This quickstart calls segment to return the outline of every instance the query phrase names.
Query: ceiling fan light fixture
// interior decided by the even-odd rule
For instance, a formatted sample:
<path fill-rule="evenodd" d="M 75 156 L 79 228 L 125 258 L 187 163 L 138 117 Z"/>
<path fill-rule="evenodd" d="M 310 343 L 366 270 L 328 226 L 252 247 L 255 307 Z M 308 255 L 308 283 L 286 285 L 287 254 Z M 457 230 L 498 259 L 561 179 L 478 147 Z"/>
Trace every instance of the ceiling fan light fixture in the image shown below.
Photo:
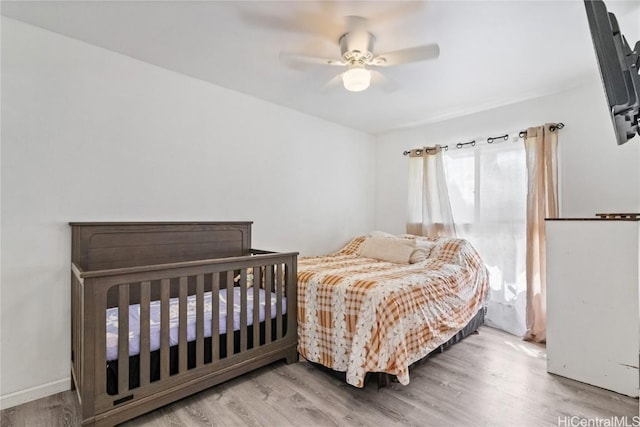
<path fill-rule="evenodd" d="M 342 78 L 345 89 L 352 92 L 358 92 L 366 90 L 369 86 L 371 81 L 371 72 L 363 67 L 353 67 L 348 70 L 342 74 Z"/>

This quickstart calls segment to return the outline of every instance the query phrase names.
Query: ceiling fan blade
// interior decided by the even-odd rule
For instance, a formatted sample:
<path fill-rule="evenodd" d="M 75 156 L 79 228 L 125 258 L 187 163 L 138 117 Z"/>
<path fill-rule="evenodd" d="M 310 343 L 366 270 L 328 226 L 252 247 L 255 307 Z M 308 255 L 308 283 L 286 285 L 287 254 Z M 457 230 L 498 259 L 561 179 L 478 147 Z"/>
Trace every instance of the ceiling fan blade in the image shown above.
<path fill-rule="evenodd" d="M 298 67 L 302 65 L 307 65 L 312 64 L 319 65 L 342 66 L 347 65 L 344 61 L 336 59 L 323 58 L 304 55 L 286 52 L 280 52 L 279 57 L 280 61 L 287 65 L 294 67 Z"/>
<path fill-rule="evenodd" d="M 389 93 L 397 91 L 401 86 L 394 80 L 386 76 L 379 71 L 375 70 L 370 70 L 371 74 L 371 81 L 372 85 L 381 89 L 385 92 Z"/>
<path fill-rule="evenodd" d="M 280 9 L 266 5 L 257 6 L 245 1 L 238 9 L 240 18 L 247 23 L 258 28 L 302 34 L 311 34 L 321 36 L 326 40 L 333 42 L 343 34 L 344 26 L 341 17 L 337 14 L 334 2 L 319 2 L 317 7 L 311 8 L 305 7 L 291 8 L 289 14 L 283 13 Z"/>
<path fill-rule="evenodd" d="M 387 66 L 391 66 L 427 60 L 436 58 L 439 56 L 440 50 L 438 44 L 434 43 L 400 50 L 391 52 L 377 56 L 371 60 L 370 65 L 380 66 L 382 67 Z"/>
<path fill-rule="evenodd" d="M 342 75 L 345 73 L 341 73 L 330 79 L 325 85 L 321 86 L 323 87 L 319 90 L 324 93 L 328 92 L 338 87 L 338 86 L 342 86 L 343 81 L 342 80 Z"/>

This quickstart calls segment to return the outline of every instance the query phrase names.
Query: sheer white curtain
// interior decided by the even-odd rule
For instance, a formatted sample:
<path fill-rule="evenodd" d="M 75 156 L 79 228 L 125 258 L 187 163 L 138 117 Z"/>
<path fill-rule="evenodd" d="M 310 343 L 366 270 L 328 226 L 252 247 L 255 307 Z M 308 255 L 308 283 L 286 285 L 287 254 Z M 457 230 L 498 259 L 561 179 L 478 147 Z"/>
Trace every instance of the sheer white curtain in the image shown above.
<path fill-rule="evenodd" d="M 479 252 L 490 272 L 490 292 L 487 307 L 486 323 L 490 325 L 517 335 L 523 335 L 526 330 L 526 257 L 527 173 L 525 149 L 521 141 L 479 146 L 473 149 L 449 149 L 444 156 L 453 214 L 458 236 L 469 240 Z"/>
<path fill-rule="evenodd" d="M 430 150 L 425 149 L 411 150 L 409 165 L 409 191 L 408 210 L 407 233 L 422 236 L 455 236 L 456 232 L 452 215 L 443 160 L 442 150 L 439 145 Z"/>

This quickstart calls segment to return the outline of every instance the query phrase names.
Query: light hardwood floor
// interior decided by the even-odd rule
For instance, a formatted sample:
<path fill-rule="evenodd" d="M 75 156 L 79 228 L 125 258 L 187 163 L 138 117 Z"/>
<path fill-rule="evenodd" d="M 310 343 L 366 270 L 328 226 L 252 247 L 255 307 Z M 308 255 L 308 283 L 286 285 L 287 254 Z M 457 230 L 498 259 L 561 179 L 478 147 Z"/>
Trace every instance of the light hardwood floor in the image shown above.
<path fill-rule="evenodd" d="M 332 375 L 305 362 L 288 365 L 280 362 L 248 374 L 128 422 L 125 426 L 398 426 L 564 426 L 588 424 L 571 424 L 570 416 L 575 422 L 624 416 L 630 427 L 638 413 L 638 400 L 546 373 L 545 351 L 543 346 L 525 342 L 514 336 L 483 326 L 479 334 L 470 336 L 462 342 L 414 367 L 410 373 L 411 382 L 407 387 L 396 383 L 379 390 L 374 382 L 361 389 L 349 386 Z M 0 412 L 1 427 L 22 426 L 76 426 L 78 407 L 75 395 L 69 391 Z"/>

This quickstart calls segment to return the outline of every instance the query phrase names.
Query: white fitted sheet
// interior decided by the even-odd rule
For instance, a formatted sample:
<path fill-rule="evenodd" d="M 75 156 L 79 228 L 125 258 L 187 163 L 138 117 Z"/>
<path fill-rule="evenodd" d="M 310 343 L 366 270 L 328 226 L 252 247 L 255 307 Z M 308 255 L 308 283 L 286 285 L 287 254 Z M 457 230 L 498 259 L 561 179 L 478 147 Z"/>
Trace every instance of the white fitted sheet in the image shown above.
<path fill-rule="evenodd" d="M 106 309 L 106 353 L 107 361 L 117 360 L 118 356 L 118 307 Z M 129 357 L 140 353 L 140 304 L 129 305 Z M 160 349 L 160 301 L 151 301 L 150 306 L 150 351 Z M 170 298 L 170 346 L 178 345 L 179 325 L 179 298 Z M 193 294 L 187 298 L 187 341 L 196 341 L 196 298 Z M 219 291 L 219 334 L 226 334 L 227 298 L 227 290 L 223 289 Z M 204 337 L 211 337 L 211 313 L 212 303 L 211 292 L 204 292 Z M 233 287 L 234 331 L 240 330 L 240 287 Z M 253 307 L 254 293 L 253 288 L 247 288 L 247 325 L 253 325 Z M 265 293 L 264 289 L 259 289 L 259 323 L 265 320 Z M 276 318 L 276 295 L 271 292 L 271 319 Z M 282 297 L 282 313 L 286 314 L 286 297 Z"/>

